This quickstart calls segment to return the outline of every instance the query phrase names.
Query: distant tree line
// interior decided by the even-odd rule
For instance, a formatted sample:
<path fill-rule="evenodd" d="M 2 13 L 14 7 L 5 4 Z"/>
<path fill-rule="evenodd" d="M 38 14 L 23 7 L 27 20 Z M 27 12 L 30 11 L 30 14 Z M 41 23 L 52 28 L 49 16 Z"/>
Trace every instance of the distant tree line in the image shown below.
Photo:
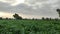
<path fill-rule="evenodd" d="M 15 19 L 21 19 L 19 20 L 24 19 L 22 17 L 15 13 L 13 16 Z M 46 18 L 42 17 L 42 20 L 58 20 L 58 18 L 53 19 L 51 18 Z M 60 18 L 60 9 L 56 9 L 57 13 L 58 12 Z M 32 20 L 39 20 L 41 19 L 36 19 L 32 18 Z M 27 19 L 26 18 L 26 20 L 27 20 Z"/>
<path fill-rule="evenodd" d="M 57 18 L 53 18 L 55 19 L 51 18 L 46 18 L 42 17 L 42 20 L 56 20 L 56 21 L 60 19 Z"/>
<path fill-rule="evenodd" d="M 13 15 L 14 19 L 22 20 L 23 18 L 17 14 L 16 13 Z M 46 18 L 42 17 L 42 20 L 54 20 L 51 18 Z M 36 18 L 28 19 L 27 18 L 23 20 L 41 20 L 39 19 L 34 19 Z M 59 15 L 60 18 L 60 9 L 56 9 L 56 10 Z M 5 19 L 13 19 L 11 18 L 4 18 L 0 17 L 0 20 Z M 58 20 L 58 18 L 55 18 L 55 20 Z"/>

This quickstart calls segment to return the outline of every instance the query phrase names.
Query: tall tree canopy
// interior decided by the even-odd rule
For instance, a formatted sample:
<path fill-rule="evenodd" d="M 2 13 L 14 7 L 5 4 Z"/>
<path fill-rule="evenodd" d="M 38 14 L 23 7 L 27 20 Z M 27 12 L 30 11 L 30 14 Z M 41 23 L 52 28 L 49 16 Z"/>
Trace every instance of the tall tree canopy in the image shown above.
<path fill-rule="evenodd" d="M 15 19 L 22 19 L 22 17 L 15 13 L 13 16 Z"/>

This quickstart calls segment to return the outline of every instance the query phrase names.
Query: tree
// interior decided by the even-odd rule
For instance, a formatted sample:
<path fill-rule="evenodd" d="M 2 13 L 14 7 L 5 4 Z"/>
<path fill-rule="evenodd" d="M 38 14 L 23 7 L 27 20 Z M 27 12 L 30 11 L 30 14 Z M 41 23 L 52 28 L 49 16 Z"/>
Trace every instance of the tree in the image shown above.
<path fill-rule="evenodd" d="M 6 19 L 10 19 L 6 17 L 5 19 L 8 20 Z"/>
<path fill-rule="evenodd" d="M 22 19 L 22 17 L 15 13 L 13 16 L 15 19 Z"/>
<path fill-rule="evenodd" d="M 46 20 L 50 20 L 50 18 L 46 18 Z"/>
<path fill-rule="evenodd" d="M 60 9 L 55 10 L 58 12 L 60 18 Z"/>
<path fill-rule="evenodd" d="M 45 20 L 44 16 L 43 18 L 42 16 L 42 20 Z"/>
<path fill-rule="evenodd" d="M 0 17 L 0 21 L 1 20 L 4 18 Z"/>

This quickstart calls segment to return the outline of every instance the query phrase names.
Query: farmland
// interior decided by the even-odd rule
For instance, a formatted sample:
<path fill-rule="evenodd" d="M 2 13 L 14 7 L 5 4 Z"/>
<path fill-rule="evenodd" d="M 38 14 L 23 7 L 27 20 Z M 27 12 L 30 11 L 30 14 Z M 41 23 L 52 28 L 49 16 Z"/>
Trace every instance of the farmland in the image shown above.
<path fill-rule="evenodd" d="M 0 20 L 0 34 L 60 34 L 60 20 Z"/>

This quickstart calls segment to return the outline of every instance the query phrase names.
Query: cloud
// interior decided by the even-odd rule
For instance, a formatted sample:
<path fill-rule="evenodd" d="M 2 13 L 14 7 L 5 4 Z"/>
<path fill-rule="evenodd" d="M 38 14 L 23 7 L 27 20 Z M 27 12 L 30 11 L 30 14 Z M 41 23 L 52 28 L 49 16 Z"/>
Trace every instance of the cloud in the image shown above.
<path fill-rule="evenodd" d="M 58 0 L 52 0 L 54 1 L 50 0 L 45 0 L 41 1 L 43 0 L 39 0 L 35 1 L 37 0 L 32 0 L 32 2 L 29 0 L 29 3 L 27 0 L 25 3 L 21 3 L 21 4 L 15 6 L 11 6 L 9 3 L 1 2 L 0 3 L 1 7 L 0 5 L 0 11 L 6 12 L 17 13 L 22 14 L 29 17 L 33 17 L 32 16 L 36 18 L 47 17 L 55 17 L 53 18 L 58 17 L 58 15 L 56 11 L 57 7 L 58 9 L 60 4 Z M 29 4 L 26 3 L 27 1 L 28 3 Z M 33 3 L 33 1 L 34 1 L 34 2 Z"/>
<path fill-rule="evenodd" d="M 8 3 L 11 4 L 16 2 L 16 0 L 0 0 L 2 2 Z"/>
<path fill-rule="evenodd" d="M 8 3 L 13 6 L 15 6 L 21 3 L 24 3 L 25 0 L 0 0 L 2 2 Z"/>
<path fill-rule="evenodd" d="M 10 6 L 8 3 L 6 3 L 0 2 L 0 11 L 7 11 Z"/>

